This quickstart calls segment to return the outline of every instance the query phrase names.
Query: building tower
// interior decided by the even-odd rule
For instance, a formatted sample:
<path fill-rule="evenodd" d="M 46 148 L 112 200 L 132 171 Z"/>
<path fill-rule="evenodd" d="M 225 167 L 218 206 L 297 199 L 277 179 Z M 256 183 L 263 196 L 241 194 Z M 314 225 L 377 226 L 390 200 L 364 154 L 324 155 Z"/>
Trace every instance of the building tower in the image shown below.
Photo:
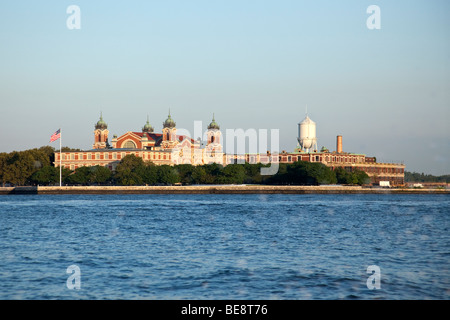
<path fill-rule="evenodd" d="M 219 145 L 221 148 L 221 135 L 220 126 L 216 123 L 215 118 L 213 113 L 213 115 L 212 122 L 208 125 L 207 138 L 207 143 L 208 145 L 212 144 L 215 145 Z"/>
<path fill-rule="evenodd" d="M 170 113 L 170 109 L 168 117 L 163 124 L 163 128 L 162 132 L 163 136 L 163 140 L 161 144 L 164 150 L 165 149 L 170 149 L 174 148 L 177 144 L 176 128 L 176 124 L 173 119 L 172 120 Z"/>
<path fill-rule="evenodd" d="M 101 113 L 99 121 L 95 124 L 94 139 L 93 149 L 104 149 L 109 147 L 108 138 L 109 131 L 107 129 L 107 123 L 103 120 L 102 115 L 102 113 Z"/>
<path fill-rule="evenodd" d="M 298 130 L 299 134 L 297 139 L 302 150 L 306 152 L 310 152 L 310 150 L 317 150 L 316 126 L 316 123 L 308 117 L 307 113 L 304 120 L 298 124 Z"/>
<path fill-rule="evenodd" d="M 220 127 L 215 120 L 214 114 L 211 122 L 208 126 L 207 135 L 207 144 L 205 150 L 206 153 L 204 159 L 204 163 L 216 163 L 223 164 L 223 149 L 221 141 L 221 134 Z"/>
<path fill-rule="evenodd" d="M 147 115 L 147 121 L 143 128 L 142 127 L 142 132 L 152 133 L 154 132 L 154 128 L 150 125 L 149 121 L 149 117 Z"/>

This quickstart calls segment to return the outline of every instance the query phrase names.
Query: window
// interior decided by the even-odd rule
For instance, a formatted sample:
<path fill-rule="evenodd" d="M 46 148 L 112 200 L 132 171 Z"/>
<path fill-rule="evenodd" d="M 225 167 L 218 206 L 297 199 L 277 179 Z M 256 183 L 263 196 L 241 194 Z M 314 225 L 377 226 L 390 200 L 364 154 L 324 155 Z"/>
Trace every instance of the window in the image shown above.
<path fill-rule="evenodd" d="M 126 141 L 123 147 L 127 149 L 136 149 L 136 145 L 133 141 L 129 140 L 127 141 Z"/>
<path fill-rule="evenodd" d="M 71 155 L 71 160 L 74 160 L 75 159 L 75 155 L 73 152 Z"/>
<path fill-rule="evenodd" d="M 100 155 L 101 154 L 97 153 L 95 155 L 96 160 L 100 159 Z"/>

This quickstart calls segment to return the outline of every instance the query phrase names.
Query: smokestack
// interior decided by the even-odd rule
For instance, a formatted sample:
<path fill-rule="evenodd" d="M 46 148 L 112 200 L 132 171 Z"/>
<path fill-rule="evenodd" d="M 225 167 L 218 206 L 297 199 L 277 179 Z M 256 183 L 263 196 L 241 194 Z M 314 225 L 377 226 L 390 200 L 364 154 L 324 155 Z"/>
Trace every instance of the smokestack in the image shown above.
<path fill-rule="evenodd" d="M 340 135 L 337 136 L 336 148 L 336 152 L 338 153 L 342 153 L 343 149 L 342 148 L 342 136 Z"/>

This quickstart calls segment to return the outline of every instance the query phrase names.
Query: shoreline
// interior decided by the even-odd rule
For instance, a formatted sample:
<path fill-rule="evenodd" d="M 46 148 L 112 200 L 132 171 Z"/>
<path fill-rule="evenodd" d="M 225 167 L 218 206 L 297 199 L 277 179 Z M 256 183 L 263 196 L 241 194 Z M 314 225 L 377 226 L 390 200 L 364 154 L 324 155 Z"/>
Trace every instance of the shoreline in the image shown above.
<path fill-rule="evenodd" d="M 450 194 L 450 189 L 429 189 L 423 188 L 419 189 L 401 188 L 375 188 L 356 186 L 278 186 L 256 185 L 213 185 L 209 186 L 79 186 L 49 187 L 45 186 L 29 187 L 0 187 L 0 195 L 47 194 Z"/>

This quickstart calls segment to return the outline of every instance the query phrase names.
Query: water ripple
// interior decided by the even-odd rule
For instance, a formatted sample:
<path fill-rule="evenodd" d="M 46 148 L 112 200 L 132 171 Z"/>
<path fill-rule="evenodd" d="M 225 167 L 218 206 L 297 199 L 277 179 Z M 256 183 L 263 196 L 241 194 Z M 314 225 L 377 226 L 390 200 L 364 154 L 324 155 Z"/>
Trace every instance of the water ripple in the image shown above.
<path fill-rule="evenodd" d="M 449 196 L 431 195 L 132 195 L 106 195 L 38 196 L 0 196 L 0 282 L 2 286 L 0 299 L 445 299 L 450 299 L 450 248 L 449 222 L 450 202 Z M 78 265 L 81 271 L 81 290 L 69 290 L 65 284 L 69 276 L 65 270 L 71 265 Z M 378 265 L 381 270 L 381 290 L 369 290 L 366 283 L 369 276 L 366 269 L 370 265 Z"/>

